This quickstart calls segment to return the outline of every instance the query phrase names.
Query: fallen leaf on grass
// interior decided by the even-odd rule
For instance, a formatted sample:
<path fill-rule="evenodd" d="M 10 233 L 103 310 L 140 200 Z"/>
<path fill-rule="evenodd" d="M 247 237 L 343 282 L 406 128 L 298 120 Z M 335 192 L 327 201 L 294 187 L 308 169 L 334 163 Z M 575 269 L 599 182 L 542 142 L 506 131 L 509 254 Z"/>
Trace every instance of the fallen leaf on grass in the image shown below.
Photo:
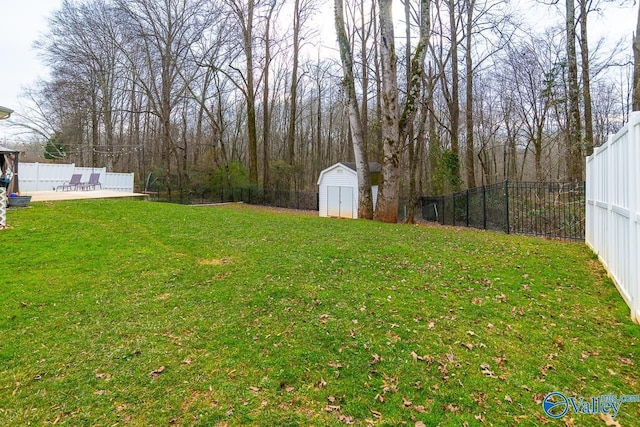
<path fill-rule="evenodd" d="M 620 423 L 619 423 L 613 419 L 612 415 L 608 413 L 609 414 L 600 414 L 600 419 L 604 421 L 605 425 L 608 427 L 621 427 Z"/>
<path fill-rule="evenodd" d="M 494 372 L 489 369 L 490 367 L 491 366 L 486 363 L 482 363 L 480 367 L 481 367 L 481 372 L 485 375 L 491 378 L 497 378 L 494 373 Z"/>
<path fill-rule="evenodd" d="M 504 400 L 510 403 L 513 403 L 513 401 L 511 397 L 509 395 L 505 395 L 505 396 Z"/>
<path fill-rule="evenodd" d="M 382 360 L 380 356 L 377 354 L 373 354 L 372 357 L 372 361 L 370 363 L 371 365 L 375 365 L 376 364 Z"/>
<path fill-rule="evenodd" d="M 469 343 L 464 343 L 460 344 L 464 347 L 465 347 L 469 350 L 473 350 L 474 346 L 473 344 Z"/>
<path fill-rule="evenodd" d="M 630 366 L 634 366 L 636 364 L 631 359 L 618 356 L 619 361 L 623 364 L 630 365 Z"/>
<path fill-rule="evenodd" d="M 493 357 L 494 362 L 500 366 L 502 366 L 506 360 L 506 356 L 503 355 L 499 357 Z"/>
<path fill-rule="evenodd" d="M 403 406 L 406 407 L 410 407 L 412 404 L 413 403 L 404 397 L 402 398 L 403 402 Z"/>
<path fill-rule="evenodd" d="M 160 367 L 150 372 L 149 375 L 153 378 L 151 379 L 157 380 L 161 373 L 162 373 L 165 371 L 165 367 L 163 366 Z"/>
<path fill-rule="evenodd" d="M 460 367 L 460 365 L 456 360 L 455 355 L 453 353 L 449 353 L 445 354 L 446 361 L 448 362 L 455 365 L 456 367 Z"/>
<path fill-rule="evenodd" d="M 543 401 L 546 396 L 544 393 L 540 393 L 536 394 L 532 394 L 534 395 L 532 397 L 534 402 L 538 405 L 542 404 Z"/>
<path fill-rule="evenodd" d="M 326 381 L 322 378 L 316 384 L 316 386 L 319 388 L 325 388 L 327 385 Z"/>
<path fill-rule="evenodd" d="M 442 409 L 446 411 L 451 411 L 449 412 L 457 413 L 460 411 L 459 407 L 457 407 L 452 404 L 448 404 L 446 405 L 442 405 Z"/>
<path fill-rule="evenodd" d="M 535 414 L 535 416 L 538 421 L 539 422 L 544 425 L 545 425 L 552 421 L 551 420 L 549 417 L 541 415 L 542 414 Z"/>
<path fill-rule="evenodd" d="M 256 393 L 260 391 L 261 390 L 257 387 L 252 386 L 248 387 L 250 391 L 252 391 Z"/>
<path fill-rule="evenodd" d="M 344 415 L 341 414 L 339 417 L 339 421 L 349 425 L 354 424 L 355 422 L 354 418 L 352 416 L 348 416 Z"/>
<path fill-rule="evenodd" d="M 383 415 L 379 412 L 375 410 L 371 410 L 371 411 L 375 418 L 381 418 L 382 416 Z"/>
<path fill-rule="evenodd" d="M 326 405 L 324 409 L 325 412 L 330 412 L 339 411 L 341 410 L 341 406 L 339 405 Z"/>
<path fill-rule="evenodd" d="M 414 425 L 414 427 L 426 427 L 425 423 L 421 421 L 416 421 Z"/>
<path fill-rule="evenodd" d="M 549 364 L 546 365 L 540 368 L 540 370 L 543 376 L 546 376 L 549 369 L 550 370 L 554 370 L 554 366 Z"/>

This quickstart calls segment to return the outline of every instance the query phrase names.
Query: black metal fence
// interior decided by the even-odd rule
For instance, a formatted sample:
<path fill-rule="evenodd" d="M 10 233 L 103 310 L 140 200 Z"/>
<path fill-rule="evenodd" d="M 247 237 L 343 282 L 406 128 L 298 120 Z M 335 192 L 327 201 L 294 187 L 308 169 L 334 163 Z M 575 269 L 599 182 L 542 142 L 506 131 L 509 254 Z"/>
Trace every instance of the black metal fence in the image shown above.
<path fill-rule="evenodd" d="M 239 202 L 250 204 L 274 207 L 303 210 L 318 210 L 318 192 L 305 192 L 284 190 L 249 188 L 220 188 L 208 195 L 207 201 L 216 203 Z"/>
<path fill-rule="evenodd" d="M 463 226 L 485 229 L 499 230 L 508 233 L 524 234 L 573 240 L 584 240 L 585 226 L 585 190 L 584 183 L 578 182 L 514 182 L 506 181 L 500 184 L 475 188 L 445 196 L 429 197 L 422 197 L 422 219 L 430 221 L 436 221 L 441 224 Z"/>

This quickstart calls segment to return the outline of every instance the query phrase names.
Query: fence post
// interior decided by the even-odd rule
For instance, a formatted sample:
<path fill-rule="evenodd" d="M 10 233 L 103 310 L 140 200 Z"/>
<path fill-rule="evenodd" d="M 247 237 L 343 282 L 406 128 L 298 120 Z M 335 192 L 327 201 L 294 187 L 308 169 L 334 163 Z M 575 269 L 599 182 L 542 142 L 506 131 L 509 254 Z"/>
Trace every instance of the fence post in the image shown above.
<path fill-rule="evenodd" d="M 510 234 L 509 213 L 509 193 L 508 180 L 504 180 L 505 198 L 505 206 L 506 234 Z"/>
<path fill-rule="evenodd" d="M 482 189 L 482 193 L 483 213 L 483 229 L 487 230 L 487 222 L 486 203 L 486 188 L 483 184 Z"/>
<path fill-rule="evenodd" d="M 469 227 L 469 189 L 467 189 L 466 192 L 466 227 Z"/>
<path fill-rule="evenodd" d="M 455 194 L 456 194 L 455 191 L 452 195 L 453 214 L 452 215 L 452 225 L 455 226 L 456 220 L 456 211 Z"/>

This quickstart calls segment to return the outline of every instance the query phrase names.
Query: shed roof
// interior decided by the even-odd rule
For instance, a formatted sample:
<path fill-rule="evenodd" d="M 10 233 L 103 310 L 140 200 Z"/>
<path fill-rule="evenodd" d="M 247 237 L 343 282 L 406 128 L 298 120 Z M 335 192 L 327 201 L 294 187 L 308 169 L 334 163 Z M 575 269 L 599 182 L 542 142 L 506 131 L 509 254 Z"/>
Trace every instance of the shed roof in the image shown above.
<path fill-rule="evenodd" d="M 320 185 L 322 179 L 325 174 L 341 166 L 346 168 L 354 177 L 357 176 L 356 171 L 357 173 L 356 162 L 339 162 L 320 172 L 317 184 Z M 369 162 L 369 166 L 373 186 L 378 184 L 376 177 L 380 175 L 381 169 L 381 165 L 376 162 Z"/>
<path fill-rule="evenodd" d="M 0 147 L 0 154 L 8 154 L 19 153 L 19 150 L 12 149 L 1 146 Z"/>

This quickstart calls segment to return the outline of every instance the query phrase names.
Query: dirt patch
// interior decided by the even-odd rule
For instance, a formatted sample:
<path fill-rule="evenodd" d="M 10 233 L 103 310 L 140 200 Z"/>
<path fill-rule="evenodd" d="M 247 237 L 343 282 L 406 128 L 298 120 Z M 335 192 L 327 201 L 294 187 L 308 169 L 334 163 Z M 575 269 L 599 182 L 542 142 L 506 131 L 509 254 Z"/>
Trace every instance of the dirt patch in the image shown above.
<path fill-rule="evenodd" d="M 199 266 L 200 265 L 215 266 L 221 266 L 227 264 L 231 262 L 231 258 L 213 258 L 211 259 L 202 259 L 198 261 Z"/>

